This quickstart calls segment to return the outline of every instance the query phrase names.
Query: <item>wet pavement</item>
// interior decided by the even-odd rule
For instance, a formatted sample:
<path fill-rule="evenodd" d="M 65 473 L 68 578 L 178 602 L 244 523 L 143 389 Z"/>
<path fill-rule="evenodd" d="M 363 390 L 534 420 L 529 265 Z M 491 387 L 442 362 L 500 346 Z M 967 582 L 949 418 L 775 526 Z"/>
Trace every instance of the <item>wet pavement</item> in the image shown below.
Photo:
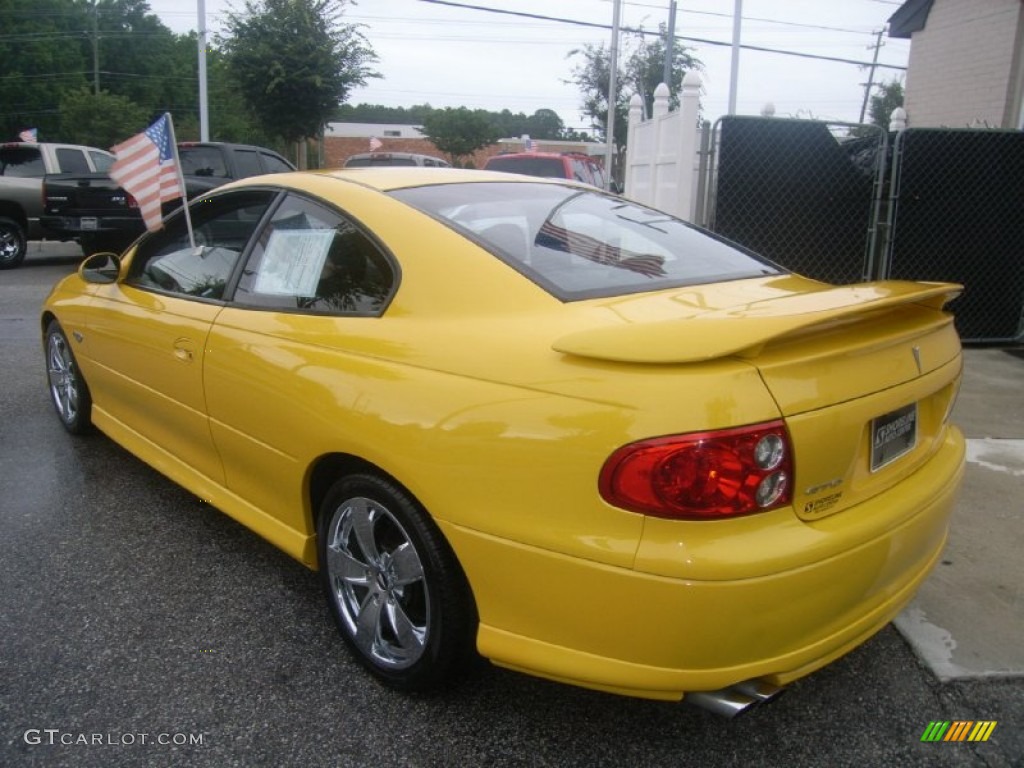
<path fill-rule="evenodd" d="M 50 410 L 38 333 L 37 308 L 50 285 L 75 267 L 74 248 L 49 246 L 31 254 L 22 269 L 0 273 L 0 522 L 0 766 L 523 766 L 875 766 L 1024 766 L 1024 683 L 1020 677 L 939 675 L 892 626 L 843 659 L 791 686 L 779 699 L 730 722 L 691 707 L 628 699 L 545 682 L 484 665 L 456 688 L 434 696 L 405 697 L 375 684 L 348 657 L 326 611 L 315 575 L 98 435 L 76 440 L 65 433 Z M 1023 359 L 1003 349 L 969 350 L 964 390 L 957 408 L 969 436 L 978 440 L 947 556 L 916 604 L 927 622 L 957 643 L 946 661 L 960 670 L 976 664 L 967 638 L 1018 632 L 1000 619 L 1020 609 L 1021 568 L 1001 558 L 1018 550 L 1022 483 L 1010 444 L 983 442 L 1024 438 L 1010 429 L 1008 413 L 1020 413 Z M 930 721 L 996 721 L 987 742 L 925 743 L 920 740 Z M 1006 639 L 1019 650 L 1021 634 Z"/>

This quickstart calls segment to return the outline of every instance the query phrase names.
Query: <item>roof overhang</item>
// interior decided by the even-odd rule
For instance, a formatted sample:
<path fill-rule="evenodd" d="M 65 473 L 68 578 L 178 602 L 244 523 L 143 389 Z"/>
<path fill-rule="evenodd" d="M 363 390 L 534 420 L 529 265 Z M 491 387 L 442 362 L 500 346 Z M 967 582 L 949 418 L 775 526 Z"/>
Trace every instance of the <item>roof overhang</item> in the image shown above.
<path fill-rule="evenodd" d="M 934 0 L 907 0 L 902 5 L 889 19 L 889 37 L 909 39 L 913 33 L 924 28 Z"/>

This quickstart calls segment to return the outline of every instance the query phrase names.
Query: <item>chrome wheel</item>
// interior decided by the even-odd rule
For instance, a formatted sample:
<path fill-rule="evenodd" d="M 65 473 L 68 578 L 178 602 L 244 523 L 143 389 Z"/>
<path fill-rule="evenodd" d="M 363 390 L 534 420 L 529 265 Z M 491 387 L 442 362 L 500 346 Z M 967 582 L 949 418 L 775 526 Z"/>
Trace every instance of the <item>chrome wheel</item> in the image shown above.
<path fill-rule="evenodd" d="M 428 690 L 472 668 L 478 620 L 467 578 L 447 541 L 426 510 L 401 485 L 382 475 L 366 472 L 344 476 L 329 487 L 320 504 L 317 525 L 317 552 L 321 580 L 332 615 L 343 639 L 358 662 L 388 686 L 405 691 Z"/>
<path fill-rule="evenodd" d="M 67 338 L 55 320 L 47 327 L 46 340 L 46 360 L 48 380 L 51 398 L 55 409 L 64 427 L 70 432 L 78 434 L 87 430 L 91 421 L 91 398 L 84 381 L 81 377 L 72 351 Z"/>
<path fill-rule="evenodd" d="M 26 254 L 27 245 L 25 231 L 19 223 L 7 217 L 0 217 L 0 269 L 6 269 L 18 266 L 23 260 Z"/>
<path fill-rule="evenodd" d="M 337 508 L 328 531 L 325 566 L 331 595 L 344 628 L 359 652 L 376 665 L 393 670 L 405 669 L 419 661 L 425 650 L 431 626 L 431 602 L 423 564 L 410 536 L 395 516 L 382 504 L 365 496 L 345 499 Z"/>
<path fill-rule="evenodd" d="M 59 416 L 66 423 L 74 423 L 79 411 L 79 395 L 78 380 L 74 362 L 66 340 L 62 334 L 51 334 L 48 341 L 48 372 L 52 399 Z"/>

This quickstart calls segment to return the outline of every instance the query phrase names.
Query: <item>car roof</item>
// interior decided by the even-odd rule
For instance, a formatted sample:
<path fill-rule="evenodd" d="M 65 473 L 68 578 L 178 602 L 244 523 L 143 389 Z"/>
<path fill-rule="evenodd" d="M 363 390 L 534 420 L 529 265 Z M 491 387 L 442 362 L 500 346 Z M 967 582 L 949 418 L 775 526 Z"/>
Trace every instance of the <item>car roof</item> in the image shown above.
<path fill-rule="evenodd" d="M 550 152 L 538 151 L 536 152 L 504 153 L 493 156 L 487 160 L 514 158 L 560 158 L 565 157 L 595 161 L 591 156 L 581 152 Z"/>
<path fill-rule="evenodd" d="M 351 155 L 345 159 L 376 157 L 425 158 L 446 162 L 443 158 L 428 154 L 396 151 L 377 150 L 372 152 L 358 153 Z"/>
<path fill-rule="evenodd" d="M 542 177 L 524 176 L 493 171 L 484 171 L 443 168 L 395 166 L 391 167 L 366 167 L 281 173 L 245 179 L 226 185 L 221 189 L 263 183 L 302 189 L 307 189 L 311 181 L 317 178 L 328 177 L 359 184 L 382 192 L 405 188 L 442 184 L 493 182 L 510 183 L 575 184 L 567 179 L 547 179 Z M 579 185 L 591 189 L 588 185 Z"/>

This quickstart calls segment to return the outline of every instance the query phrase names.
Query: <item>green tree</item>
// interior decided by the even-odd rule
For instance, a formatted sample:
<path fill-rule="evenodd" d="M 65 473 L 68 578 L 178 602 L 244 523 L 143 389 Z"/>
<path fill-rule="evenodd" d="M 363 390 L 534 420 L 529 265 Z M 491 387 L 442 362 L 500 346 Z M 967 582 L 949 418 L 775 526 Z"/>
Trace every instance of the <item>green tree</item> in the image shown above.
<path fill-rule="evenodd" d="M 228 12 L 225 36 L 218 39 L 226 56 L 229 69 L 264 130 L 292 142 L 318 135 L 321 127 L 354 87 L 365 84 L 367 78 L 377 76 L 368 66 L 377 58 L 356 25 L 341 24 L 340 19 L 349 0 L 246 0 L 243 12 Z"/>
<path fill-rule="evenodd" d="M 70 138 L 61 134 L 59 102 L 65 92 L 75 90 L 86 84 L 86 63 L 83 59 L 81 45 L 86 27 L 85 18 L 72 0 L 9 0 L 0 5 L 0 59 L 3 63 L 0 73 L 0 140 L 15 139 L 21 130 L 33 127 L 38 128 L 40 141 L 66 140 Z"/>
<path fill-rule="evenodd" d="M 538 109 L 526 121 L 526 131 L 532 138 L 557 140 L 563 138 L 565 131 L 565 126 L 560 116 L 551 109 Z"/>
<path fill-rule="evenodd" d="M 423 126 L 424 133 L 440 151 L 447 154 L 453 166 L 465 166 L 468 158 L 476 151 L 496 142 L 502 136 L 485 110 L 470 110 L 465 107 L 434 110 L 424 121 Z"/>
<path fill-rule="evenodd" d="M 112 94 L 105 91 L 95 94 L 86 86 L 79 90 L 66 93 L 61 101 L 61 134 L 74 137 L 75 142 L 103 148 L 108 148 L 139 132 L 151 114 L 148 109 L 136 104 L 126 97 Z"/>
<path fill-rule="evenodd" d="M 892 113 L 896 108 L 903 106 L 904 94 L 902 83 L 898 80 L 894 80 L 887 83 L 877 83 L 873 86 L 879 91 L 870 96 L 868 114 L 869 119 L 867 123 L 849 128 L 849 136 L 858 138 L 877 137 L 879 127 L 883 131 L 887 131 Z"/>
<path fill-rule="evenodd" d="M 627 132 L 628 104 L 633 94 L 639 94 L 644 101 L 645 113 L 649 115 L 653 109 L 654 91 L 663 78 L 665 55 L 665 28 L 662 24 L 660 37 L 649 38 L 641 31 L 625 39 L 620 52 L 620 63 L 616 73 L 617 87 L 615 131 L 614 141 L 620 148 L 625 146 Z M 574 68 L 569 83 L 577 85 L 583 97 L 582 113 L 590 119 L 595 133 L 604 141 L 607 124 L 609 83 L 610 79 L 610 50 L 604 45 L 587 44 L 582 48 L 570 52 L 569 57 L 582 59 Z M 690 71 L 703 71 L 703 64 L 683 46 L 674 44 L 671 63 L 670 107 L 677 108 L 684 75 Z"/>
<path fill-rule="evenodd" d="M 904 91 L 902 83 L 897 79 L 886 83 L 877 84 L 878 92 L 870 96 L 869 111 L 870 124 L 875 125 L 887 131 L 892 113 L 897 107 L 902 107 L 904 102 Z"/>
<path fill-rule="evenodd" d="M 155 114 L 187 108 L 196 110 L 196 51 L 195 36 L 176 36 L 152 13 L 146 0 L 98 0 L 94 6 L 91 0 L 75 0 L 82 16 L 87 18 L 85 31 L 80 44 L 89 80 L 93 85 L 93 46 L 98 56 L 99 70 L 99 88 L 146 106 Z"/>

